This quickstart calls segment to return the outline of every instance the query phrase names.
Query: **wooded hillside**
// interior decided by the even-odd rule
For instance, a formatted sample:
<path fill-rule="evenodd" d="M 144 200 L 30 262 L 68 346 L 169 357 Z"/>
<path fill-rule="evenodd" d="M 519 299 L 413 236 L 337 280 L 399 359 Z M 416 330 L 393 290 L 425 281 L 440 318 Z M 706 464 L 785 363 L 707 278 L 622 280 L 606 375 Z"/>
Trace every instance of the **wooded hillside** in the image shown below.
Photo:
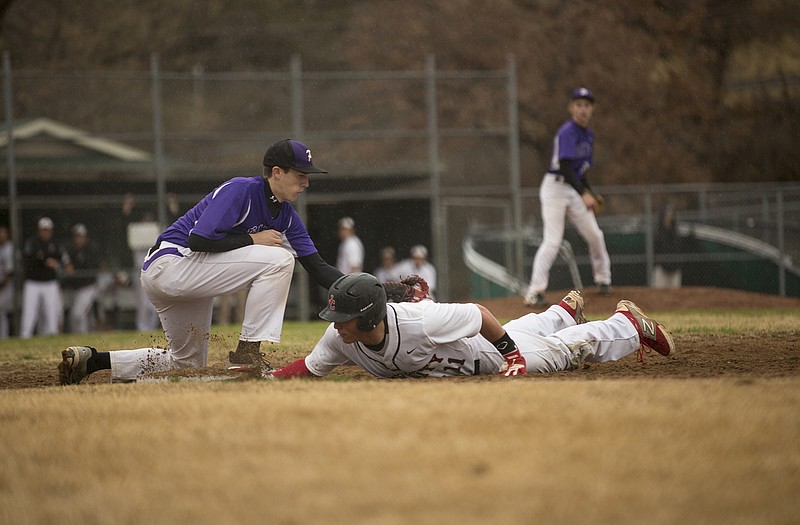
<path fill-rule="evenodd" d="M 598 104 L 592 126 L 597 134 L 597 184 L 699 181 L 800 181 L 800 151 L 795 144 L 800 132 L 800 40 L 797 2 L 775 0 L 619 1 L 563 0 L 428 1 L 354 0 L 219 0 L 125 1 L 11 0 L 0 2 L 0 47 L 10 52 L 14 69 L 148 70 L 151 52 L 159 52 L 164 70 L 250 71 L 287 70 L 291 54 L 302 55 L 304 70 L 422 70 L 428 55 L 435 55 L 438 69 L 505 69 L 509 55 L 516 57 L 524 170 L 543 171 L 555 129 L 566 117 L 566 98 L 571 88 L 583 84 L 594 91 Z M 471 110 L 454 100 L 442 102 L 454 124 L 474 123 Z"/>

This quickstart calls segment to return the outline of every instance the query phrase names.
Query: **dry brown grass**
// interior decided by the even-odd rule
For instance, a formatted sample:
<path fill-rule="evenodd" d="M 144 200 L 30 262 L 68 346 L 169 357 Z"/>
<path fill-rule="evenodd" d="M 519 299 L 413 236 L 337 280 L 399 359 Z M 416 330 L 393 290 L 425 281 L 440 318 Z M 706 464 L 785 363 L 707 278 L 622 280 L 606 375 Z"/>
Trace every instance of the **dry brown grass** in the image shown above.
<path fill-rule="evenodd" d="M 776 298 L 688 289 L 668 296 L 673 306 L 692 305 L 690 311 L 649 310 L 666 302 L 644 290 L 620 290 L 673 329 L 679 352 L 667 359 L 652 355 L 646 368 L 633 357 L 549 376 L 506 380 L 500 377 L 380 381 L 348 368 L 323 381 L 259 382 L 196 382 L 191 374 L 176 382 L 108 385 L 108 374 L 93 374 L 85 384 L 64 388 L 56 386 L 55 365 L 61 349 L 70 344 L 94 344 L 103 350 L 159 344 L 162 334 L 95 333 L 89 341 L 74 341 L 68 337 L 0 341 L 0 524 L 99 523 L 207 524 L 244 523 L 492 524 L 496 523 L 617 524 L 797 524 L 800 512 L 800 342 L 798 301 L 784 300 L 782 310 L 734 310 L 730 307 L 775 307 Z M 324 324 L 286 323 L 283 344 L 264 347 L 279 367 L 307 353 L 324 329 Z M 237 336 L 236 327 L 216 328 L 211 341 L 211 367 L 200 374 L 218 374 Z M 590 318 L 613 310 L 615 298 L 591 297 Z M 508 300 L 507 314 L 517 317 L 520 301 Z M 712 296 L 717 302 L 706 306 L 700 301 Z"/>
<path fill-rule="evenodd" d="M 371 523 L 382 524 L 417 523 L 795 523 L 800 513 L 800 378 L 777 379 L 651 379 L 587 381 L 318 381 L 104 385 L 0 391 L 0 523 Z"/>

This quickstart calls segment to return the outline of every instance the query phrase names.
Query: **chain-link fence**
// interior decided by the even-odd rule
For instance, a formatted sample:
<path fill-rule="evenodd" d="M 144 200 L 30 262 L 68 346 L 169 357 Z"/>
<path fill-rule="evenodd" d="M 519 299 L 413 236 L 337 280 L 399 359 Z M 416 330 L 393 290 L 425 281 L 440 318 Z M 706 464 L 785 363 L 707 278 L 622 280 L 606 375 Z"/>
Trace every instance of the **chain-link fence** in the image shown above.
<path fill-rule="evenodd" d="M 469 185 L 490 185 L 519 200 L 519 156 L 516 123 L 515 69 L 512 57 L 504 69 L 484 71 L 439 71 L 432 56 L 422 71 L 304 72 L 298 58 L 293 58 L 286 71 L 241 73 L 161 72 L 156 55 L 149 72 L 12 70 L 10 56 L 4 56 L 4 130 L 0 135 L 2 166 L 0 185 L 0 222 L 10 225 L 13 243 L 17 249 L 36 232 L 36 223 L 42 215 L 54 219 L 57 239 L 67 245 L 73 225 L 85 223 L 94 242 L 100 245 L 112 287 L 100 308 L 118 312 L 108 318 L 114 327 L 132 327 L 140 246 L 128 238 L 129 226 L 156 223 L 162 228 L 223 181 L 235 176 L 257 176 L 266 146 L 285 137 L 299 138 L 314 150 L 315 162 L 329 170 L 331 174 L 312 178 L 310 190 L 295 204 L 325 260 L 336 261 L 336 220 L 345 214 L 353 217 L 366 248 L 365 270 L 377 267 L 380 247 L 391 245 L 403 259 L 414 244 L 427 245 L 433 263 L 441 269 L 460 264 L 459 241 L 452 236 L 442 199 L 451 191 Z M 314 318 L 320 293 L 299 270 L 286 317 L 304 319 Z M 446 271 L 439 272 L 438 297 L 452 300 L 463 294 L 463 286 Z M 23 275 L 17 271 L 17 290 Z"/>
<path fill-rule="evenodd" d="M 403 259 L 414 244 L 425 244 L 439 272 L 438 299 L 460 300 L 518 291 L 526 283 L 541 230 L 537 190 L 541 174 L 521 173 L 516 107 L 516 75 L 513 57 L 503 69 L 484 71 L 440 71 L 432 56 L 422 71 L 308 72 L 295 57 L 285 71 L 239 73 L 161 72 L 155 55 L 150 72 L 12 70 L 9 55 L 3 57 L 4 129 L 0 136 L 0 223 L 9 224 L 17 256 L 24 240 L 35 233 L 37 220 L 44 215 L 55 220 L 57 237 L 66 245 L 73 225 L 84 223 L 103 254 L 106 290 L 95 308 L 105 328 L 135 327 L 137 267 L 149 239 L 134 242 L 129 236 L 129 224 L 164 226 L 229 177 L 258 175 L 266 146 L 285 137 L 296 137 L 315 149 L 315 161 L 331 174 L 312 177 L 311 188 L 295 203 L 323 257 L 333 263 L 337 251 L 336 222 L 342 215 L 352 216 L 366 249 L 365 270 L 377 268 L 380 248 L 392 245 Z M 757 288 L 765 292 L 796 294 L 795 275 L 798 253 L 798 187 L 761 185 L 601 187 L 608 199 L 608 211 L 599 219 L 608 242 L 615 284 L 654 284 L 657 272 L 680 266 L 683 283 Z M 555 266 L 551 283 L 554 288 L 590 283 L 585 244 L 569 230 L 566 237 L 573 254 Z M 287 318 L 312 319 L 323 295 L 302 270 L 295 273 Z M 657 226 L 659 211 L 668 204 L 675 208 L 679 239 L 666 252 Z M 488 270 L 469 260 L 493 261 Z M 730 269 L 737 277 L 718 279 Z M 12 311 L 18 311 L 21 299 L 18 294 Z M 24 274 L 16 272 L 17 290 Z"/>
<path fill-rule="evenodd" d="M 611 258 L 614 285 L 669 287 L 690 286 L 718 286 L 779 295 L 800 296 L 800 184 L 677 184 L 640 186 L 598 186 L 606 198 L 606 210 L 598 218 Z M 501 218 L 474 222 L 465 230 L 464 252 L 473 297 L 489 297 L 523 293 L 530 279 L 533 258 L 541 240 L 542 228 L 537 188 L 523 190 L 526 226 L 515 234 L 507 213 Z M 563 248 L 551 272 L 550 289 L 561 289 L 594 285 L 586 245 L 573 228 L 568 227 Z M 477 216 L 472 205 L 465 205 L 463 213 Z M 511 246 L 520 246 L 520 258 Z"/>

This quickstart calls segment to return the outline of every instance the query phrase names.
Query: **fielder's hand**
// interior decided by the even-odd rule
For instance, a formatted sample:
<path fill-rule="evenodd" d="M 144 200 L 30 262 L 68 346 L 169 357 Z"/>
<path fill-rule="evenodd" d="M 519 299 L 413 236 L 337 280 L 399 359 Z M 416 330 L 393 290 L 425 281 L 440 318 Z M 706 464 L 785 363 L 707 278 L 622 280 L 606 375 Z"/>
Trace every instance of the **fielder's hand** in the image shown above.
<path fill-rule="evenodd" d="M 411 275 L 404 278 L 399 282 L 390 282 L 382 283 L 387 295 L 387 301 L 399 303 L 402 302 L 419 302 L 425 299 L 431 299 L 429 287 L 428 283 L 423 278 L 418 275 Z"/>
<path fill-rule="evenodd" d="M 249 234 L 253 240 L 253 244 L 268 246 L 281 246 L 283 241 L 281 232 L 271 229 Z"/>
<path fill-rule="evenodd" d="M 526 362 L 518 349 L 502 356 L 505 361 L 501 367 L 500 374 L 506 377 L 510 377 L 518 375 L 527 375 Z"/>
<path fill-rule="evenodd" d="M 605 204 L 605 200 L 603 196 L 598 194 L 594 194 L 594 199 L 595 197 L 596 204 L 594 208 L 594 213 L 597 214 L 601 214 L 604 210 Z"/>
<path fill-rule="evenodd" d="M 593 210 L 595 214 L 600 214 L 604 211 L 605 200 L 603 196 L 595 193 L 588 189 L 585 189 L 582 195 L 582 198 L 586 207 Z"/>

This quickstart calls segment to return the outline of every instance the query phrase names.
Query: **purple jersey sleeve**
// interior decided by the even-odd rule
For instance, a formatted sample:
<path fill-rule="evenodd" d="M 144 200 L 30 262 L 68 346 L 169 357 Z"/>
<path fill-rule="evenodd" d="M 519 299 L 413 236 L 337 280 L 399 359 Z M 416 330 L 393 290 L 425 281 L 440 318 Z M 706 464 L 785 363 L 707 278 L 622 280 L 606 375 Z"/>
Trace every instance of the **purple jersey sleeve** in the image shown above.
<path fill-rule="evenodd" d="M 575 175 L 580 178 L 583 178 L 583 174 L 592 166 L 592 159 L 594 136 L 593 131 L 589 128 L 582 128 L 572 120 L 570 120 L 560 127 L 553 141 L 553 152 L 550 166 L 548 171 L 552 173 L 560 173 L 560 159 L 572 159 L 578 171 Z"/>
<path fill-rule="evenodd" d="M 206 196 L 195 206 L 178 219 L 159 237 L 159 241 L 166 241 L 188 247 L 188 238 L 191 233 L 213 240 L 218 240 L 229 234 L 239 234 L 254 233 L 270 229 L 282 232 L 298 257 L 308 255 L 318 252 L 299 216 L 290 203 L 284 201 L 276 218 L 272 216 L 267 207 L 263 177 L 239 178 L 228 180 Z"/>

